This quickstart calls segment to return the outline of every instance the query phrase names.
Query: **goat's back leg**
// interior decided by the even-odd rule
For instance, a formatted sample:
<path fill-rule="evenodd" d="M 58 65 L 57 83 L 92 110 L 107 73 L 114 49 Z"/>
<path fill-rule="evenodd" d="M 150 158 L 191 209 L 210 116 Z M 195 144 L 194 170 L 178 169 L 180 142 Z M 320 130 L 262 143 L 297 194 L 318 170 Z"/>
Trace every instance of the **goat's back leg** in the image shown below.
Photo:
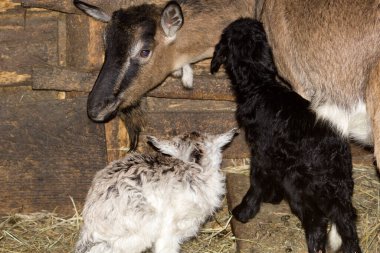
<path fill-rule="evenodd" d="M 366 101 L 367 111 L 369 116 L 371 120 L 371 124 L 373 136 L 374 149 L 374 153 L 377 163 L 375 163 L 377 166 L 378 172 L 380 172 L 379 166 L 378 166 L 380 159 L 380 99 L 379 101 L 380 93 L 380 61 L 372 68 L 370 76 L 368 85 L 366 91 Z"/>
<path fill-rule="evenodd" d="M 359 239 L 357 233 L 355 221 L 356 221 L 356 212 L 350 201 L 346 201 L 342 200 L 343 201 L 337 201 L 335 206 L 332 208 L 333 212 L 330 213 L 331 217 L 330 218 L 335 225 L 336 225 L 337 231 L 340 236 L 342 240 L 342 249 L 344 253 L 361 253 L 361 251 L 359 243 Z"/>
<path fill-rule="evenodd" d="M 232 212 L 233 216 L 239 221 L 243 223 L 249 222 L 247 221 L 252 218 L 259 212 L 262 200 L 263 195 L 263 191 L 262 178 L 259 178 L 255 172 L 255 168 L 251 168 L 250 187 L 239 205 L 234 208 Z"/>
<path fill-rule="evenodd" d="M 274 186 L 270 183 L 269 182 L 270 187 L 267 187 L 263 188 L 263 195 L 262 193 L 263 199 L 261 200 L 265 203 L 278 204 L 282 201 L 284 197 L 283 190 L 275 186 Z"/>
<path fill-rule="evenodd" d="M 304 198 L 301 197 L 302 192 L 292 191 L 292 196 L 289 200 L 289 204 L 292 211 L 301 221 L 302 225 L 304 229 L 309 253 L 326 253 L 327 233 L 328 219 L 323 214 L 317 207 L 311 209 L 312 206 L 315 206 L 311 203 L 306 203 Z"/>
<path fill-rule="evenodd" d="M 314 210 L 305 213 L 304 215 L 303 226 L 305 230 L 305 234 L 307 242 L 308 248 L 309 253 L 326 253 L 327 235 L 327 231 L 328 219 L 321 214 Z"/>

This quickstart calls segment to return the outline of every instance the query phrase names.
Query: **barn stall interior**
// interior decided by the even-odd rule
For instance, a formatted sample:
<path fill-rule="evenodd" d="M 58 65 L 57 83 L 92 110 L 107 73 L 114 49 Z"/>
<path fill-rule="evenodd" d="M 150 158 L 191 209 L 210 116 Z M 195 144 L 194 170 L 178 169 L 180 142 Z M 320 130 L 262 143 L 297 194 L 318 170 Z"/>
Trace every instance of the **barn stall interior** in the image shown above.
<path fill-rule="evenodd" d="M 1 140 L 0 149 L 1 197 L 3 201 L 0 207 L 1 219 L 0 252 L 71 252 L 81 223 L 80 212 L 89 186 L 96 171 L 104 167 L 108 162 L 124 156 L 128 151 L 128 136 L 122 121 L 117 118 L 105 124 L 95 123 L 87 119 L 86 100 L 103 62 L 102 23 L 93 20 L 76 9 L 70 0 L 60 1 L 45 1 L 37 0 L 21 1 L 3 0 L 0 4 L 0 132 Z M 300 222 L 292 215 L 285 202 L 278 205 L 264 205 L 259 215 L 247 224 L 241 224 L 231 217 L 227 206 L 235 207 L 249 186 L 248 171 L 249 153 L 241 133 L 225 152 L 223 166 L 227 174 L 228 192 L 224 208 L 208 222 L 198 237 L 184 245 L 183 252 L 235 252 L 236 248 L 241 252 L 306 252 L 306 247 Z M 138 149 L 144 152 L 150 149 L 145 143 L 145 135 L 170 136 L 192 130 L 211 132 L 222 132 L 235 126 L 234 113 L 235 107 L 234 98 L 229 87 L 229 82 L 222 73 L 215 76 L 209 74 L 209 60 L 194 65 L 194 88 L 189 90 L 182 87 L 180 80 L 170 77 L 161 85 L 147 94 L 142 103 L 147 113 L 147 123 L 141 135 Z M 358 211 L 358 227 L 363 251 L 370 253 L 380 252 L 380 185 L 372 165 L 372 153 L 352 144 L 355 185 L 354 204 Z M 98 1 L 104 9 L 113 9 L 123 3 L 123 7 L 149 2 L 163 4 L 164 0 Z"/>

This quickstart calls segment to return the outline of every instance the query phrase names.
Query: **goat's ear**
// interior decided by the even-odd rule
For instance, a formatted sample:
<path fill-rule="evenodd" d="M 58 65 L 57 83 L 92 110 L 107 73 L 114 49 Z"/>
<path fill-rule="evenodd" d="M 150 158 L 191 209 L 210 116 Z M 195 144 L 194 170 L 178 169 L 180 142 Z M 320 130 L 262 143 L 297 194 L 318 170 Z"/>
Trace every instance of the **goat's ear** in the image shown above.
<path fill-rule="evenodd" d="M 104 12 L 104 11 L 97 7 L 78 0 L 74 0 L 74 2 L 73 2 L 76 7 L 88 15 L 92 17 L 97 20 L 108 23 L 111 19 L 111 16 Z"/>
<path fill-rule="evenodd" d="M 163 11 L 161 15 L 161 26 L 164 32 L 167 37 L 174 37 L 179 29 L 181 28 L 184 22 L 184 19 L 180 5 L 178 3 L 174 1 L 170 1 L 166 6 Z"/>
<path fill-rule="evenodd" d="M 214 143 L 217 147 L 222 149 L 224 147 L 231 142 L 234 137 L 239 133 L 238 130 L 238 128 L 234 128 L 225 133 L 218 135 L 215 136 Z"/>
<path fill-rule="evenodd" d="M 215 47 L 215 51 L 214 51 L 212 60 L 211 61 L 210 72 L 213 74 L 217 72 L 222 64 L 224 64 L 226 59 L 226 47 L 222 45 L 222 42 L 219 42 Z"/>
<path fill-rule="evenodd" d="M 148 143 L 153 146 L 156 150 L 157 151 L 161 153 L 175 157 L 178 153 L 178 149 L 176 147 L 173 143 L 173 142 L 166 140 L 160 140 L 155 137 L 151 136 L 147 136 Z"/>

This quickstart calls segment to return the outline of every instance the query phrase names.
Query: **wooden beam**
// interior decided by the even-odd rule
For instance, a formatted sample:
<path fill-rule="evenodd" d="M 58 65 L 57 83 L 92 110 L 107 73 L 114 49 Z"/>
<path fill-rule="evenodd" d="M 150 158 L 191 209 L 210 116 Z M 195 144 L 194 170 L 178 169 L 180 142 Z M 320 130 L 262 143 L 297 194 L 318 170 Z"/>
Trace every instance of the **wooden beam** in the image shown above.
<path fill-rule="evenodd" d="M 194 76 L 194 82 L 193 89 L 188 89 L 184 88 L 178 78 L 168 77 L 163 84 L 159 86 L 155 89 L 148 93 L 148 96 L 153 97 L 175 98 L 198 99 L 221 100 L 234 101 L 234 96 L 230 86 L 230 81 L 223 75 L 214 76 L 210 74 L 203 73 L 199 75 Z"/>
<path fill-rule="evenodd" d="M 23 7 L 29 7 L 42 8 L 61 12 L 70 13 L 74 13 L 78 14 L 82 12 L 76 8 L 73 4 L 73 0 L 22 0 L 21 2 Z M 110 13 L 121 8 L 127 8 L 131 6 L 138 5 L 145 3 L 165 4 L 168 0 L 87 0 L 86 3 L 96 6 L 102 9 L 110 14 Z"/>
<path fill-rule="evenodd" d="M 0 86 L 25 85 L 30 84 L 32 72 L 32 66 L 38 66 L 50 64 L 56 64 L 58 60 L 57 55 L 57 22 L 58 14 L 46 11 L 38 12 L 18 8 L 0 15 L 0 53 L 1 57 L 0 64 Z"/>
<path fill-rule="evenodd" d="M 96 80 L 97 72 L 80 72 L 77 70 L 50 66 L 48 67 L 37 67 L 33 68 L 33 88 L 36 89 L 48 90 L 71 91 L 78 91 L 89 92 Z"/>
<path fill-rule="evenodd" d="M 87 16 L 68 14 L 66 20 L 66 65 L 69 67 L 88 71 L 101 69 L 104 57 L 104 49 L 102 38 L 102 32 L 104 27 L 103 23 L 95 21 Z"/>

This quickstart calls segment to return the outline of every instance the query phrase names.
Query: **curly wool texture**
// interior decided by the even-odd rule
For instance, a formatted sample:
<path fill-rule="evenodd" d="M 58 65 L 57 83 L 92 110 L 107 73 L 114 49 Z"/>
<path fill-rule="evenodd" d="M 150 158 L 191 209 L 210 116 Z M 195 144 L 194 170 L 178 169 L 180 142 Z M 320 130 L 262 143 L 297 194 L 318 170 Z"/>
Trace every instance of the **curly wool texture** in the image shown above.
<path fill-rule="evenodd" d="M 179 252 L 181 242 L 196 235 L 201 224 L 221 206 L 225 190 L 225 175 L 219 170 L 222 159 L 222 147 L 232 140 L 235 130 L 215 136 L 206 134 L 193 133 L 173 138 L 172 140 L 159 140 L 150 136 L 150 141 L 160 153 L 153 155 L 131 153 L 123 159 L 115 161 L 99 172 L 95 176 L 87 197 L 83 213 L 84 223 L 76 249 L 77 253 L 92 253 L 123 252 L 138 253 L 154 246 L 154 252 L 161 253 Z"/>

